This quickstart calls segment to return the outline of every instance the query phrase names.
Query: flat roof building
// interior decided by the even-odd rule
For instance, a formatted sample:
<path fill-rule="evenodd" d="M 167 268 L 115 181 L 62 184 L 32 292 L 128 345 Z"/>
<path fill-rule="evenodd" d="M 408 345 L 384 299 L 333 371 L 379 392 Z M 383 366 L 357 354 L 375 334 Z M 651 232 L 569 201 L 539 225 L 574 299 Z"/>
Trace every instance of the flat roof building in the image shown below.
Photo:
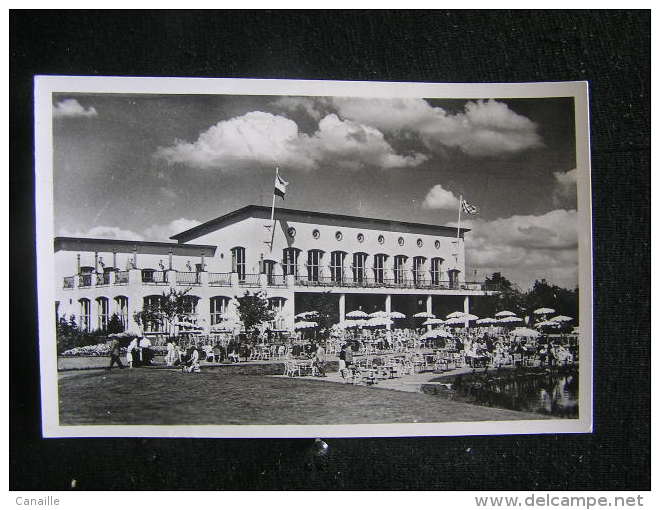
<path fill-rule="evenodd" d="M 194 321 L 207 333 L 236 317 L 234 298 L 248 291 L 262 290 L 277 313 L 272 328 L 293 330 L 295 314 L 302 312 L 311 293 L 329 292 L 335 300 L 339 321 L 352 309 L 361 309 L 368 313 L 377 310 L 402 312 L 409 317 L 420 310 L 442 315 L 460 307 L 468 312 L 470 296 L 482 296 L 493 293 L 481 283 L 465 281 L 465 229 L 417 223 L 278 208 L 272 222 L 270 207 L 249 205 L 172 236 L 172 243 L 59 237 L 54 240 L 58 316 L 76 315 L 79 326 L 85 329 L 104 328 L 111 315 L 116 312 L 128 330 L 140 330 L 133 314 L 157 299 L 166 288 L 191 289 L 188 294 L 189 311 Z"/>

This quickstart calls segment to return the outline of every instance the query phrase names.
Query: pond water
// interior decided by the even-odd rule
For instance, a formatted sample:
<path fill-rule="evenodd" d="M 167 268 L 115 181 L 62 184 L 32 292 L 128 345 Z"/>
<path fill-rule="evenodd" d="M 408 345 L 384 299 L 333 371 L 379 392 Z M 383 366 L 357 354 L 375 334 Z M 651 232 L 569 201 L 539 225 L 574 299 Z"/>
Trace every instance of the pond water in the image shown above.
<path fill-rule="evenodd" d="M 579 411 L 578 400 L 578 366 L 551 368 L 526 368 L 511 370 L 501 370 L 466 374 L 437 378 L 431 381 L 447 385 L 431 384 L 422 386 L 422 392 L 432 394 L 458 401 L 493 407 L 543 414 L 559 418 L 578 418 Z"/>

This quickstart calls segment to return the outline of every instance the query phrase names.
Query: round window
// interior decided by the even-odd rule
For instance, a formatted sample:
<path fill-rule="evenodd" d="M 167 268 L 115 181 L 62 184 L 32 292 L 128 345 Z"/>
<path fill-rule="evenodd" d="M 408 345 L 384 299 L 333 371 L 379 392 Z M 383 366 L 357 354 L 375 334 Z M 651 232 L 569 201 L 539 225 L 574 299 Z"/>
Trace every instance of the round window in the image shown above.
<path fill-rule="evenodd" d="M 296 230 L 294 227 L 290 227 L 287 229 L 287 233 L 289 237 L 294 238 L 296 235 Z"/>
<path fill-rule="evenodd" d="M 318 229 L 314 229 L 312 233 L 314 239 L 319 239 L 320 235 L 320 231 Z"/>
<path fill-rule="evenodd" d="M 335 237 L 337 241 L 341 241 L 343 239 L 343 235 L 341 231 L 337 231 L 335 234 Z"/>
<path fill-rule="evenodd" d="M 438 240 L 436 240 L 434 244 L 436 249 L 440 249 L 441 245 L 440 241 Z"/>
<path fill-rule="evenodd" d="M 421 248 L 422 246 L 423 248 L 423 241 L 420 237 L 420 239 L 417 239 L 417 246 Z"/>
<path fill-rule="evenodd" d="M 364 234 L 360 233 L 357 236 L 357 238 L 358 242 L 362 243 L 364 240 Z"/>
<path fill-rule="evenodd" d="M 398 244 L 401 246 L 403 246 L 405 242 L 405 241 L 403 237 L 399 237 L 398 240 Z"/>
<path fill-rule="evenodd" d="M 378 243 L 380 244 L 384 244 L 385 240 L 385 239 L 383 235 L 379 235 L 378 238 Z"/>

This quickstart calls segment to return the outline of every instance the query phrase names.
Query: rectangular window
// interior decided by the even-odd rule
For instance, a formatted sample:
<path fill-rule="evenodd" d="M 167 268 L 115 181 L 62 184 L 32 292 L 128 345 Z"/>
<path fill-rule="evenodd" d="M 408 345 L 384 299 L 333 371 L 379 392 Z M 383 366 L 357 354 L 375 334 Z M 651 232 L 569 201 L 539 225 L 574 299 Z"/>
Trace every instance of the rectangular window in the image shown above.
<path fill-rule="evenodd" d="M 299 250 L 295 248 L 285 248 L 283 251 L 283 262 L 282 262 L 285 275 L 294 275 L 297 279 L 298 275 L 298 262 Z"/>
<path fill-rule="evenodd" d="M 212 297 L 210 301 L 211 325 L 218 325 L 226 318 L 227 308 L 229 302 L 229 298 L 221 296 L 216 297 Z"/>
<path fill-rule="evenodd" d="M 124 296 L 119 296 L 115 298 L 116 304 L 116 312 L 121 322 L 124 329 L 125 330 L 128 324 L 128 298 Z"/>
<path fill-rule="evenodd" d="M 320 273 L 320 264 L 322 253 L 320 250 L 309 250 L 308 253 L 307 269 L 308 275 L 308 281 L 318 282 Z"/>
<path fill-rule="evenodd" d="M 406 255 L 397 255 L 394 259 L 394 265 L 393 269 L 394 275 L 394 282 L 397 284 L 405 284 L 405 271 Z"/>
<path fill-rule="evenodd" d="M 374 258 L 374 267 L 373 267 L 375 282 L 378 283 L 384 283 L 385 263 L 387 255 L 383 254 L 376 254 Z"/>
<path fill-rule="evenodd" d="M 441 278 L 441 267 L 443 260 L 442 258 L 433 258 L 431 261 L 431 275 L 432 285 L 436 286 L 440 284 Z"/>
<path fill-rule="evenodd" d="M 90 331 L 90 302 L 87 298 L 83 298 L 79 300 L 80 305 L 79 328 L 84 331 Z"/>
<path fill-rule="evenodd" d="M 331 253 L 331 258 L 330 267 L 331 277 L 332 281 L 338 283 L 342 283 L 344 279 L 343 275 L 345 254 L 344 252 L 336 251 Z"/>
<path fill-rule="evenodd" d="M 425 257 L 418 256 L 413 258 L 413 277 L 415 285 L 423 284 L 425 280 L 424 275 L 424 271 Z"/>
<path fill-rule="evenodd" d="M 97 298 L 97 306 L 98 326 L 99 330 L 106 331 L 109 318 L 109 303 L 107 298 L 100 297 L 102 298 Z"/>
<path fill-rule="evenodd" d="M 365 253 L 355 253 L 353 257 L 353 278 L 354 282 L 364 283 L 365 279 L 365 269 L 367 254 Z"/>
<path fill-rule="evenodd" d="M 232 272 L 236 273 L 238 274 L 239 282 L 244 282 L 246 273 L 246 255 L 244 247 L 236 247 L 231 250 L 232 254 Z"/>

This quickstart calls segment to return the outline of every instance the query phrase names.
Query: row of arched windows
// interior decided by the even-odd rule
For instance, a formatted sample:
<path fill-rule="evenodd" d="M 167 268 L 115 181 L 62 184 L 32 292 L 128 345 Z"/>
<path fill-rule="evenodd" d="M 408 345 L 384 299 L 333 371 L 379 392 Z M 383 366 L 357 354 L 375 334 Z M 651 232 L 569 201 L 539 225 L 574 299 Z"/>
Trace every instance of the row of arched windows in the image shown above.
<path fill-rule="evenodd" d="M 307 279 L 311 281 L 318 281 L 322 275 L 329 275 L 331 280 L 337 282 L 343 281 L 347 273 L 352 276 L 353 280 L 360 282 L 372 277 L 376 282 L 381 283 L 388 277 L 387 272 L 391 269 L 395 283 L 401 283 L 409 277 L 409 271 L 415 281 L 425 279 L 429 275 L 432 283 L 436 284 L 442 280 L 442 266 L 444 259 L 440 257 L 433 257 L 427 266 L 428 258 L 421 256 L 412 257 L 410 265 L 408 255 L 396 255 L 392 256 L 381 253 L 373 255 L 371 268 L 366 265 L 369 254 L 362 252 L 357 252 L 350 255 L 343 251 L 334 251 L 330 253 L 329 265 L 327 273 L 323 264 L 324 251 L 316 249 L 307 250 L 307 258 L 305 266 Z M 293 275 L 299 278 L 301 249 L 289 247 L 283 250 L 282 265 L 284 275 Z M 264 272 L 271 275 L 274 270 L 275 261 L 264 261 Z M 392 264 L 388 267 L 388 261 L 391 257 Z"/>
<path fill-rule="evenodd" d="M 95 299 L 96 309 L 95 321 L 92 316 L 92 303 L 90 299 L 82 297 L 79 301 L 79 307 L 78 324 L 79 328 L 85 331 L 96 329 L 103 331 L 107 330 L 108 323 L 112 314 L 116 314 L 125 328 L 128 323 L 128 298 L 125 296 L 118 296 L 113 299 L 114 304 L 114 308 L 111 312 L 110 305 L 110 299 L 106 297 L 99 297 Z"/>

